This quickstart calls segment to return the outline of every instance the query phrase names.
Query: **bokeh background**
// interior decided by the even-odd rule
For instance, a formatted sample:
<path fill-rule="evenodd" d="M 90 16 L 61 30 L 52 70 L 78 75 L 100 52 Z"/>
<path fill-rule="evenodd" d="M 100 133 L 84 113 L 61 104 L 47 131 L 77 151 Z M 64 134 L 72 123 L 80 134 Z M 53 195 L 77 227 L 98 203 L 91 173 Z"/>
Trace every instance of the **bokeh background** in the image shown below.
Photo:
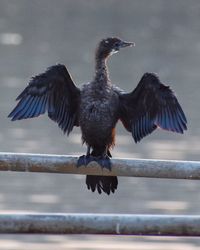
<path fill-rule="evenodd" d="M 119 157 L 194 160 L 199 160 L 200 142 L 199 88 L 200 72 L 200 1 L 196 0 L 150 0 L 100 0 L 61 0 L 57 1 L 51 0 L 0 0 L 0 143 L 2 152 L 17 152 L 61 154 L 84 154 L 86 149 L 81 143 L 80 131 L 77 127 L 67 139 L 57 125 L 45 116 L 38 118 L 13 123 L 6 117 L 15 104 L 15 98 L 25 87 L 31 76 L 42 72 L 49 66 L 59 62 L 65 64 L 72 75 L 77 85 L 91 80 L 94 74 L 94 50 L 99 40 L 109 36 L 118 36 L 125 40 L 136 42 L 136 47 L 127 49 L 112 57 L 109 63 L 111 80 L 122 88 L 128 91 L 132 90 L 137 84 L 144 72 L 151 71 L 158 73 L 162 81 L 169 84 L 175 91 L 188 119 L 188 130 L 184 135 L 180 135 L 158 130 L 136 145 L 128 132 L 119 124 L 117 128 L 117 135 L 116 146 L 113 152 L 113 157 Z M 85 187 L 85 176 L 43 174 L 13 173 L 6 173 L 0 172 L 0 212 L 65 212 L 108 213 L 199 214 L 200 206 L 200 181 L 162 180 L 135 178 L 119 178 L 119 186 L 116 194 L 108 196 L 89 192 Z M 175 250 L 198 250 L 200 245 L 200 240 L 190 238 L 148 237 L 58 236 L 46 236 L 0 235 L 0 249 L 11 250 L 33 250 L 74 249 L 81 250 L 92 249 Z"/>

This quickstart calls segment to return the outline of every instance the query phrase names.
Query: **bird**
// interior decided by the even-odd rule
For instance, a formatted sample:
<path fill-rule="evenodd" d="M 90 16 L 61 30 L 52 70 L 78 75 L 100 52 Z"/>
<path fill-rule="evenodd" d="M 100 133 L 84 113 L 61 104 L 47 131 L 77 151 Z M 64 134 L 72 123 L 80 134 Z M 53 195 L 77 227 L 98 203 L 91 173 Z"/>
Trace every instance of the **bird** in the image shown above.
<path fill-rule="evenodd" d="M 157 74 L 148 72 L 144 74 L 136 87 L 130 92 L 125 91 L 111 83 L 107 63 L 108 59 L 114 54 L 125 48 L 131 47 L 135 45 L 133 42 L 126 42 L 117 37 L 108 37 L 100 41 L 95 52 L 95 71 L 93 79 L 88 83 L 84 83 L 79 87 L 75 84 L 69 72 L 64 64 L 56 64 L 47 68 L 45 72 L 32 77 L 26 87 L 16 99 L 19 102 L 8 116 L 13 121 L 36 117 L 46 113 L 50 119 L 57 123 L 61 130 L 69 136 L 75 126 L 80 127 L 82 138 L 82 142 L 86 144 L 87 148 L 86 154 L 79 157 L 77 161 L 77 168 L 83 165 L 87 166 L 91 161 L 95 161 L 103 168 L 111 169 L 111 150 L 115 144 L 115 128 L 117 123 L 121 121 L 124 127 L 132 136 L 136 144 L 137 143 L 158 128 L 165 130 L 183 134 L 187 127 L 187 119 L 177 99 L 175 92 L 167 85 L 161 82 Z M 93 192 L 110 194 L 115 192 L 118 186 L 118 180 L 116 176 L 104 176 L 86 175 L 86 182 L 87 188 Z"/>

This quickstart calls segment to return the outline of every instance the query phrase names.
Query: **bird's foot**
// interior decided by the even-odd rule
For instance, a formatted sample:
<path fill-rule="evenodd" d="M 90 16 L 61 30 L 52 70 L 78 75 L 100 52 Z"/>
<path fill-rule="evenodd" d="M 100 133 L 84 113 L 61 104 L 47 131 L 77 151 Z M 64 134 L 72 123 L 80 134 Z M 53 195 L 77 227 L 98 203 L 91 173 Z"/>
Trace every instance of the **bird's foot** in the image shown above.
<path fill-rule="evenodd" d="M 84 155 L 80 156 L 77 162 L 77 167 L 83 166 L 87 166 L 91 160 L 90 157 L 92 156 L 88 155 Z"/>
<path fill-rule="evenodd" d="M 103 168 L 105 168 L 111 171 L 111 164 L 110 157 L 107 155 L 102 156 L 94 157 L 94 160 Z"/>
<path fill-rule="evenodd" d="M 83 155 L 81 156 L 80 156 L 77 162 L 77 167 L 83 166 L 87 166 L 90 162 L 94 161 L 98 163 L 102 168 L 105 168 L 111 171 L 111 164 L 110 157 L 108 155 L 100 156 L 96 157 L 96 156 L 87 155 Z"/>

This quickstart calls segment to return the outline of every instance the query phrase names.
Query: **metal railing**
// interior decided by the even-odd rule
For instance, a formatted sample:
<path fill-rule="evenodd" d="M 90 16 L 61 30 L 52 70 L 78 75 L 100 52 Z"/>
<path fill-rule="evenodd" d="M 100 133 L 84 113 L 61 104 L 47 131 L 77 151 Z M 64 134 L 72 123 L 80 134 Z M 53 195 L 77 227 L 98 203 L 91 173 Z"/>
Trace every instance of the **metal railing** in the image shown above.
<path fill-rule="evenodd" d="M 31 172 L 37 172 L 56 173 L 67 174 L 96 175 L 117 176 L 141 177 L 152 178 L 159 178 L 182 179 L 200 179 L 200 162 L 194 161 L 175 161 L 165 160 L 131 159 L 112 159 L 112 172 L 106 169 L 102 169 L 96 162 L 91 162 L 87 167 L 83 166 L 77 168 L 77 163 L 78 157 L 74 156 L 48 155 L 34 154 L 30 154 L 0 153 L 0 171 L 8 171 Z"/>
<path fill-rule="evenodd" d="M 138 215 L 98 214 L 0 214 L 0 233 L 35 233 L 58 234 L 106 234 L 129 235 L 156 235 L 179 236 L 200 236 L 200 216 L 189 216 L 181 215 L 177 216 L 165 215 Z M 200 179 L 200 162 L 190 161 L 147 160 L 131 159 L 112 159 L 112 170 L 103 169 L 95 162 L 91 162 L 87 167 L 83 166 L 77 168 L 76 164 L 78 157 L 74 156 L 43 155 L 35 154 L 24 154 L 0 153 L 0 171 L 41 172 L 45 173 L 79 174 L 125 176 L 139 177 L 158 178 L 187 179 Z"/>
<path fill-rule="evenodd" d="M 126 235 L 171 236 L 200 236 L 200 216 L 184 216 L 140 215 L 98 214 L 9 214 L 2 214 L 0 217 L 0 233 L 18 233 L 63 234 L 107 234 Z"/>

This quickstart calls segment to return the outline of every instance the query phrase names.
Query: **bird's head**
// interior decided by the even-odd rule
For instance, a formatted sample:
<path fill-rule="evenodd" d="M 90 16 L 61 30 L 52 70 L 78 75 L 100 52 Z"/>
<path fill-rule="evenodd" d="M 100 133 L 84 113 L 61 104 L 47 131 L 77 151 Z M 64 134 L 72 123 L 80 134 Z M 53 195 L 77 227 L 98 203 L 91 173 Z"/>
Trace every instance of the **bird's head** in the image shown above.
<path fill-rule="evenodd" d="M 136 45 L 132 42 L 127 42 L 121 40 L 121 39 L 114 37 L 110 37 L 112 38 L 109 38 L 101 40 L 97 48 L 96 55 L 98 58 L 102 58 L 105 59 L 111 55 L 118 52 L 121 48 L 130 47 Z"/>

